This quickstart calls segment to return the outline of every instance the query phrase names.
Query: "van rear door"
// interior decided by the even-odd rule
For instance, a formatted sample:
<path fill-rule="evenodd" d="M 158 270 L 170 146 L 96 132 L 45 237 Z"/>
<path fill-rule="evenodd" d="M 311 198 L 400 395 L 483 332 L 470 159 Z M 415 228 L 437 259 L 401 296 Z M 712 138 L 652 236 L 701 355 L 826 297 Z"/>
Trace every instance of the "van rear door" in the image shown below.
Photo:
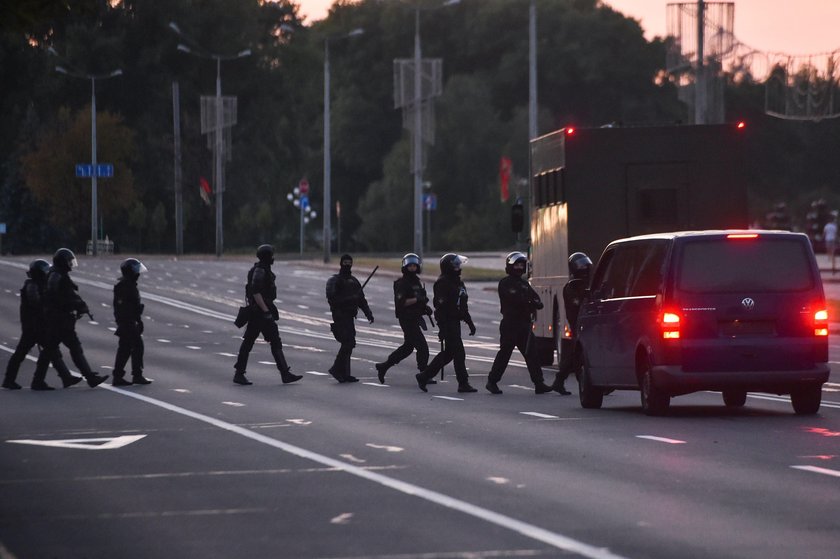
<path fill-rule="evenodd" d="M 682 316 L 681 325 L 682 366 L 685 371 L 767 371 L 811 368 L 820 358 L 819 344 L 825 342 L 814 337 L 814 313 L 825 306 L 823 292 L 812 250 L 806 237 L 796 234 L 759 234 L 680 237 L 674 259 L 676 278 L 675 297 Z"/>

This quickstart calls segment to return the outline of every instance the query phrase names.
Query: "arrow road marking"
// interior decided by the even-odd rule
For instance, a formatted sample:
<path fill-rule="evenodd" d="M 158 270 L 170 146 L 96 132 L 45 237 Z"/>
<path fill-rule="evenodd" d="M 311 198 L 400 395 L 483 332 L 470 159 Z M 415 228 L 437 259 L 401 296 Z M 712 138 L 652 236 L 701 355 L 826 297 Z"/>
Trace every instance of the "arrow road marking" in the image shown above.
<path fill-rule="evenodd" d="M 31 439 L 11 440 L 7 440 L 8 443 L 23 444 L 52 447 L 57 448 L 67 448 L 91 450 L 108 450 L 122 448 L 147 436 L 145 435 L 129 435 L 114 437 L 95 438 L 52 440 L 35 440 Z"/>

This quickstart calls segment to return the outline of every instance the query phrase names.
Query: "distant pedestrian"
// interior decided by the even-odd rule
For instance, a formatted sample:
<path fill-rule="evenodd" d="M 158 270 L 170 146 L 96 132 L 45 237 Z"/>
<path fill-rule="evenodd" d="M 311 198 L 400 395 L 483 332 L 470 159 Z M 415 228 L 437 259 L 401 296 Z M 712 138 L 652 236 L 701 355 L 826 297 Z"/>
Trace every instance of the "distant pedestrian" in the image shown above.
<path fill-rule="evenodd" d="M 589 286 L 591 272 L 593 264 L 590 258 L 582 252 L 575 252 L 568 258 L 569 280 L 563 288 L 563 298 L 568 330 L 568 335 L 559 332 L 556 334 L 562 336 L 560 340 L 560 352 L 558 370 L 552 386 L 553 390 L 563 395 L 571 394 L 565 387 L 565 380 L 572 374 L 577 374 L 581 365 L 575 351 L 575 344 L 577 337 L 577 320 L 586 290 Z"/>
<path fill-rule="evenodd" d="M 248 272 L 245 291 L 249 317 L 246 328 L 234 368 L 235 372 L 233 382 L 242 385 L 253 384 L 245 377 L 249 354 L 257 338 L 261 334 L 268 343 L 284 384 L 298 381 L 303 377 L 292 373 L 283 353 L 281 340 L 276 322 L 279 318 L 279 312 L 274 303 L 277 295 L 275 276 L 271 269 L 274 259 L 274 248 L 270 245 L 264 244 L 258 247 L 256 254 L 258 260 Z"/>
<path fill-rule="evenodd" d="M 359 380 L 351 374 L 351 355 L 356 343 L 355 319 L 360 308 L 371 325 L 374 321 L 374 316 L 365 297 L 361 284 L 352 274 L 353 258 L 348 254 L 343 254 L 340 259 L 340 271 L 328 280 L 326 286 L 326 296 L 332 315 L 333 321 L 331 328 L 334 337 L 340 344 L 339 352 L 328 372 L 340 383 L 356 382 Z"/>
<path fill-rule="evenodd" d="M 60 356 L 59 345 L 63 344 L 69 349 L 72 360 L 90 387 L 96 387 L 107 379 L 108 375 L 101 376 L 93 372 L 84 354 L 82 346 L 75 330 L 76 321 L 86 314 L 92 318 L 89 307 L 78 293 L 78 287 L 72 280 L 69 275 L 77 263 L 74 253 L 66 248 L 61 248 L 53 255 L 53 265 L 48 273 L 45 297 L 46 319 L 46 340 L 44 349 L 53 363 Z M 36 379 L 43 380 L 47 364 L 36 367 Z"/>
<path fill-rule="evenodd" d="M 461 334 L 461 321 L 465 322 L 469 328 L 469 336 L 475 336 L 476 329 L 469 312 L 467 290 L 461 278 L 461 268 L 468 258 L 449 252 L 440 259 L 441 274 L 434 285 L 434 299 L 435 315 L 438 325 L 440 338 L 443 343 L 443 349 L 432 361 L 425 370 L 415 376 L 419 387 L 425 392 L 428 384 L 446 364 L 453 361 L 459 393 L 469 393 L 478 391 L 469 384 L 468 373 L 465 362 L 466 356 Z"/>
<path fill-rule="evenodd" d="M 835 274 L 835 259 L 837 235 L 837 219 L 836 214 L 832 213 L 832 218 L 825 224 L 823 231 L 823 237 L 825 242 L 826 254 L 829 257 L 831 266 L 832 274 Z"/>
<path fill-rule="evenodd" d="M 389 355 L 385 362 L 375 364 L 380 383 L 385 384 L 385 375 L 389 368 L 396 365 L 416 350 L 417 369 L 422 372 L 428 364 L 429 350 L 422 330 L 426 329 L 424 315 L 431 316 L 432 312 L 424 285 L 418 276 L 422 271 L 422 259 L 416 254 L 410 253 L 403 256 L 401 270 L 403 275 L 395 281 L 393 287 L 394 293 L 395 313 L 403 332 L 404 340 L 402 345 Z M 427 381 L 428 385 L 437 381 Z"/>
<path fill-rule="evenodd" d="M 500 311 L 503 317 L 500 324 L 500 348 L 495 358 L 489 374 L 486 389 L 493 394 L 503 394 L 498 385 L 509 362 L 513 349 L 517 348 L 525 359 L 529 374 L 537 394 L 549 393 L 553 389 L 545 384 L 541 366 L 536 353 L 533 349 L 534 343 L 531 329 L 534 311 L 544 308 L 540 298 L 524 277 L 528 263 L 526 255 L 520 252 L 512 252 L 505 258 L 505 270 L 507 274 L 498 284 L 498 291 L 500 302 Z"/>
<path fill-rule="evenodd" d="M 144 345 L 142 337 L 144 329 L 142 318 L 144 306 L 141 302 L 137 283 L 141 274 L 146 272 L 147 268 L 138 260 L 134 258 L 128 258 L 120 264 L 121 277 L 114 286 L 113 305 L 113 311 L 117 326 L 115 334 L 119 339 L 114 368 L 112 386 L 146 385 L 152 382 L 143 376 L 144 362 Z M 125 379 L 125 366 L 131 358 L 132 381 Z"/>
<path fill-rule="evenodd" d="M 7 366 L 2 387 L 13 391 L 22 388 L 16 381 L 20 366 L 30 350 L 37 345 L 43 347 L 46 331 L 44 301 L 47 276 L 50 266 L 46 260 L 38 259 L 30 263 L 26 280 L 20 292 L 20 318 L 22 329 L 20 340 Z M 40 351 L 36 367 L 36 374 L 30 387 L 34 390 L 53 390 L 44 379 L 51 358 L 48 352 Z M 58 350 L 53 356 L 53 364 L 66 388 L 80 382 L 83 378 L 72 375 L 66 366 Z"/>

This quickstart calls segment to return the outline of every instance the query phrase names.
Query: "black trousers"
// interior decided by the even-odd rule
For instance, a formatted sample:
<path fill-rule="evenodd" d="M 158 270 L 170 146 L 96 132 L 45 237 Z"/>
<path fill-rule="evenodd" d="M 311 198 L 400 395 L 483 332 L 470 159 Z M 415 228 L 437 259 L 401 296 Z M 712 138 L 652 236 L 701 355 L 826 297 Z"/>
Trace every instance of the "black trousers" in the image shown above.
<path fill-rule="evenodd" d="M 37 345 L 40 337 L 37 331 L 24 330 L 17 346 L 7 365 L 4 379 L 10 382 L 15 382 L 21 365 L 30 350 Z M 37 383 L 44 382 L 47 369 L 50 363 L 49 356 L 46 351 L 40 351 L 36 367 L 36 374 L 33 378 L 33 383 Z M 72 376 L 62 358 L 60 351 L 57 354 L 53 364 L 58 373 L 60 378 L 64 381 Z"/>
<path fill-rule="evenodd" d="M 518 349 L 525 359 L 531 381 L 536 385 L 540 385 L 544 383 L 543 373 L 537 357 L 533 351 L 529 351 L 529 339 L 532 335 L 530 322 L 514 322 L 503 318 L 500 325 L 500 348 L 495 358 L 488 377 L 488 382 L 498 383 L 506 369 L 514 348 Z"/>
<path fill-rule="evenodd" d="M 422 317 L 410 317 L 408 318 L 400 318 L 399 323 L 404 335 L 404 341 L 402 345 L 390 354 L 386 361 L 386 366 L 390 367 L 395 365 L 407 357 L 416 349 L 416 355 L 417 367 L 421 372 L 428 366 L 429 352 L 428 345 L 423 333 L 421 326 Z"/>
<path fill-rule="evenodd" d="M 421 374 L 425 380 L 432 380 L 446 364 L 453 362 L 457 381 L 461 385 L 468 384 L 468 374 L 465 363 L 466 357 L 463 342 L 461 336 L 461 326 L 460 321 L 446 321 L 438 323 L 439 329 L 439 335 L 444 345 L 444 350 L 437 354 Z"/>
<path fill-rule="evenodd" d="M 236 372 L 245 374 L 249 355 L 258 336 L 262 334 L 263 338 L 270 344 L 271 352 L 277 367 L 280 372 L 285 375 L 289 370 L 282 348 L 282 344 L 279 333 L 276 321 L 259 316 L 250 319 L 247 325 L 239 351 L 237 360 L 234 367 Z"/>
<path fill-rule="evenodd" d="M 47 329 L 45 346 L 43 352 L 47 352 L 48 358 L 43 364 L 39 361 L 36 370 L 34 380 L 45 378 L 46 370 L 49 362 L 55 363 L 57 359 L 61 359 L 59 347 L 62 343 L 68 348 L 72 361 L 85 379 L 90 379 L 96 376 L 87 361 L 83 351 L 81 343 L 75 331 L 75 319 L 62 317 L 58 319 L 53 319 Z"/>
<path fill-rule="evenodd" d="M 129 323 L 125 324 L 118 324 L 116 335 L 119 339 L 114 368 L 114 378 L 122 378 L 125 373 L 125 366 L 131 358 L 132 375 L 141 375 L 144 368 L 144 344 L 141 331 L 136 323 Z"/>
<path fill-rule="evenodd" d="M 351 316 L 340 316 L 333 313 L 333 323 L 331 327 L 332 332 L 336 340 L 341 344 L 338 353 L 330 370 L 331 374 L 337 377 L 345 377 L 351 375 L 351 357 L 353 349 L 356 345 L 355 338 L 356 334 L 355 325 L 355 318 Z"/>
<path fill-rule="evenodd" d="M 580 369 L 581 364 L 578 359 L 574 354 L 575 339 L 563 338 L 560 343 L 560 354 L 559 358 L 558 371 L 555 377 L 554 385 L 562 385 L 571 374 L 577 375 Z"/>

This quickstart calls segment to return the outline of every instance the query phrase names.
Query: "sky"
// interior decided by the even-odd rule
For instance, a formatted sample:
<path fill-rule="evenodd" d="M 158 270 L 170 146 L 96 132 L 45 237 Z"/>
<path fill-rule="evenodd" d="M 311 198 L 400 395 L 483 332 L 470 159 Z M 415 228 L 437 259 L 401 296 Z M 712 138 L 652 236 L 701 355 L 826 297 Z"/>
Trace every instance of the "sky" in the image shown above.
<path fill-rule="evenodd" d="M 764 52 L 780 52 L 796 55 L 824 53 L 840 49 L 840 0 L 735 0 L 735 35 L 742 43 Z M 630 17 L 639 20 L 647 38 L 664 35 L 666 30 L 666 5 L 677 0 L 603 0 L 607 4 Z M 298 0 L 303 15 L 311 22 L 325 17 L 333 0 Z"/>

